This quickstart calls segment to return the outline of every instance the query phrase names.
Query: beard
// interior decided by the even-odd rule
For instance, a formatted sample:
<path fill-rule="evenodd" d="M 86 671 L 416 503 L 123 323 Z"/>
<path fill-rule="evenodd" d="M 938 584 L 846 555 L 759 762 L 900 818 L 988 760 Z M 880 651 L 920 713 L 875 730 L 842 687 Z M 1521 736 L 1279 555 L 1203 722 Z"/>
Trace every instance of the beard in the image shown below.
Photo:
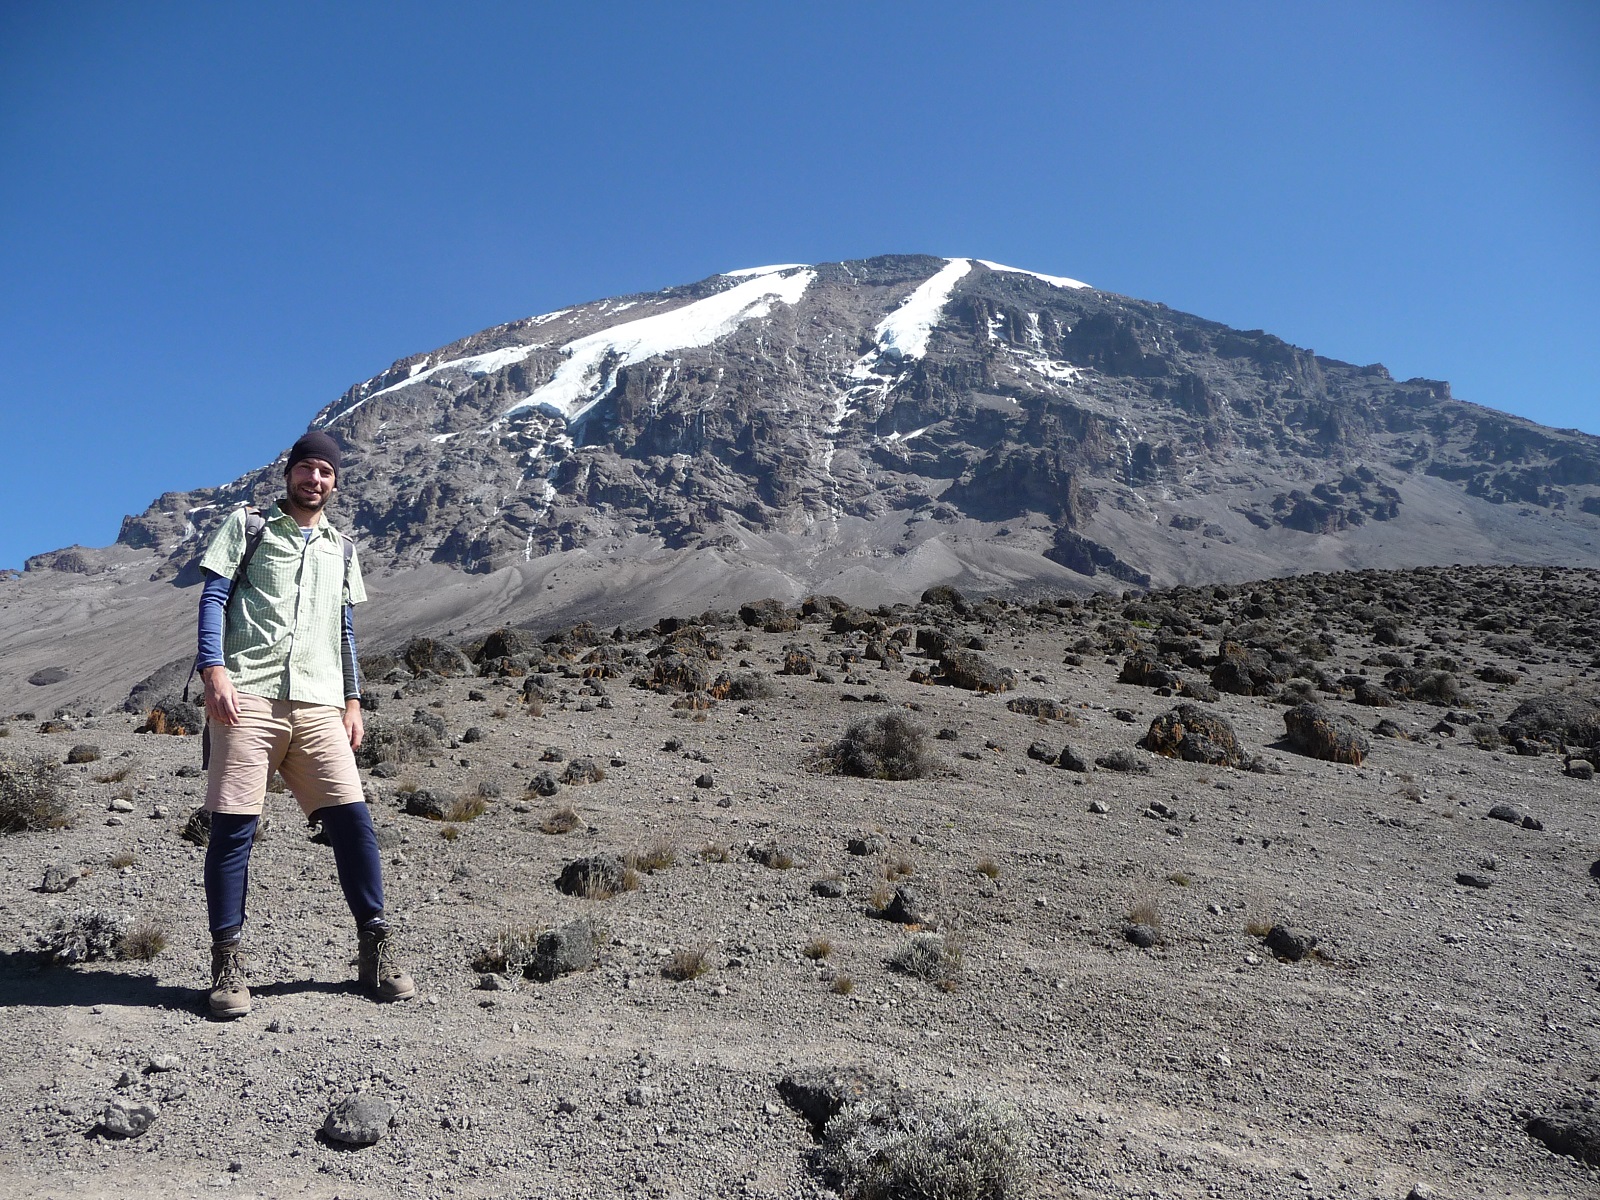
<path fill-rule="evenodd" d="M 308 512 L 316 512 L 324 508 L 331 493 L 324 493 L 316 489 L 302 489 L 294 489 L 289 496 L 292 502 L 301 509 Z"/>

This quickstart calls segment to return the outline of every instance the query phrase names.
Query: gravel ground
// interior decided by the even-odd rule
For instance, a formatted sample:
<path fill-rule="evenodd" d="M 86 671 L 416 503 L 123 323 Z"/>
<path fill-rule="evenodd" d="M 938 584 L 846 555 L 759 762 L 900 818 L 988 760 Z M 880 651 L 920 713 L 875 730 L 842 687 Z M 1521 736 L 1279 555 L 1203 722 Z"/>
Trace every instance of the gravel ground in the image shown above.
<path fill-rule="evenodd" d="M 1528 1114 L 1597 1098 L 1596 783 L 1565 775 L 1560 754 L 1524 757 L 1433 730 L 1444 710 L 1407 701 L 1379 710 L 1323 698 L 1367 728 L 1386 716 L 1415 739 L 1376 738 L 1361 767 L 1309 759 L 1283 746 L 1283 704 L 1227 693 L 1206 709 L 1227 716 L 1260 772 L 1156 758 L 1134 744 L 1173 699 L 1117 681 L 1121 654 L 1064 655 L 1084 628 L 1017 608 L 942 622 L 1020 680 L 998 696 L 909 681 L 929 660 L 825 666 L 852 638 L 812 622 L 784 634 L 725 627 L 726 666 L 769 675 L 773 695 L 694 712 L 617 677 L 588 685 L 574 668 L 537 716 L 519 698 L 523 680 L 392 676 L 378 688 L 380 723 L 436 715 L 453 742 L 370 782 L 391 904 L 418 1000 L 379 1007 L 353 987 L 355 942 L 326 847 L 313 843 L 289 796 L 269 796 L 270 830 L 253 858 L 247 942 L 256 1009 L 226 1025 L 206 1019 L 202 851 L 179 836 L 201 793 L 198 738 L 137 733 L 143 715 L 66 713 L 67 730 L 40 732 L 49 713 L 11 719 L 0 753 L 65 759 L 74 744 L 97 745 L 99 760 L 64 767 L 73 827 L 0 837 L 0 1062 L 0 1188 L 9 1196 L 807 1197 L 833 1195 L 812 1168 L 814 1133 L 775 1088 L 784 1073 L 814 1068 L 879 1071 L 905 1093 L 1011 1102 L 1028 1129 L 1029 1196 L 1402 1197 L 1419 1184 L 1441 1197 L 1600 1196 L 1600 1173 L 1528 1136 Z M 899 782 L 820 774 L 812 760 L 853 722 L 892 711 L 926 729 L 937 773 Z M 608 931 L 596 967 L 547 982 L 486 976 L 472 961 L 501 929 L 551 929 L 590 914 Z M 96 907 L 163 927 L 170 945 L 152 960 L 41 966 L 35 946 L 57 918 Z M 871 913 L 899 875 L 962 954 L 959 974 L 944 991 L 887 965 L 914 931 Z M 665 843 L 676 859 L 606 901 L 565 896 L 553 884 L 563 865 L 585 854 L 638 852 Z M 1513 685 L 1473 685 L 1472 706 L 1502 722 L 1519 699 L 1569 683 L 1589 668 L 1583 655 L 1527 653 Z M 393 1104 L 394 1124 L 374 1146 L 349 1149 L 318 1134 L 332 1105 L 361 1090 Z M 450 825 L 404 815 L 400 793 L 413 787 L 494 796 L 478 818 Z M 1027 755 L 1034 743 L 1094 758 L 1126 749 L 1150 772 L 1067 771 Z M 524 796 L 531 777 L 585 756 L 604 766 L 603 780 Z M 142 1136 L 116 1139 L 97 1127 L 115 1099 L 160 1109 Z M 1260 934 L 1276 923 L 1316 935 L 1318 953 L 1292 963 L 1268 952 Z M 794 644 L 808 648 L 837 682 L 776 674 Z M 1059 698 L 1068 719 L 1041 721 L 1006 708 L 1016 695 Z M 1356 671 L 1373 644 L 1340 635 L 1325 668 Z M 705 951 L 706 974 L 675 983 L 662 968 L 680 951 Z M 63 862 L 88 870 L 64 893 L 39 890 L 47 868 Z M 762 866 L 745 851 L 773 841 L 801 862 L 785 870 Z M 582 819 L 572 833 L 545 834 L 540 822 L 566 804 Z M 1124 934 L 1131 915 L 1155 927 L 1157 945 L 1138 949 Z M 1528 829 L 1486 815 L 1505 802 L 1543 823 Z M 874 832 L 882 849 L 852 855 L 847 841 Z M 842 899 L 812 893 L 825 876 L 843 880 Z"/>

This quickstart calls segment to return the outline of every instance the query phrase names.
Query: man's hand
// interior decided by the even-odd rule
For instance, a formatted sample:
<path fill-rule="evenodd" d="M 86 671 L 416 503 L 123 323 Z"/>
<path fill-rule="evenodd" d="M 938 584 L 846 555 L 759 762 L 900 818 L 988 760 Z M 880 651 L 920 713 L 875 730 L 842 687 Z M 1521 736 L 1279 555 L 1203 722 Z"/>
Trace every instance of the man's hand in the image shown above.
<path fill-rule="evenodd" d="M 239 721 L 239 708 L 237 694 L 224 666 L 214 665 L 202 669 L 206 711 L 210 719 L 226 725 L 236 725 Z"/>
<path fill-rule="evenodd" d="M 360 698 L 347 699 L 342 719 L 352 751 L 359 749 L 363 741 L 364 727 Z"/>

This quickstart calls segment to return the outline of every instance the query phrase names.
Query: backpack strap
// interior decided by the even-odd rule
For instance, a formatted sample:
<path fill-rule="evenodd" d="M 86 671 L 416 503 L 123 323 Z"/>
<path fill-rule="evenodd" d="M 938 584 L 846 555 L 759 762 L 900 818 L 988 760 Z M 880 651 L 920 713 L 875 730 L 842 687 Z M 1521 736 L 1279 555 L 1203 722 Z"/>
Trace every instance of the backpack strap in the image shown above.
<path fill-rule="evenodd" d="M 340 539 L 344 566 L 342 601 L 343 606 L 351 605 L 350 592 L 350 573 L 355 551 L 355 544 L 353 539 L 339 530 L 334 531 Z"/>
<path fill-rule="evenodd" d="M 262 511 L 253 506 L 246 506 L 244 510 L 245 514 L 245 539 L 244 550 L 230 586 L 230 605 L 241 584 L 249 586 L 247 572 L 251 561 L 263 539 L 267 521 Z"/>

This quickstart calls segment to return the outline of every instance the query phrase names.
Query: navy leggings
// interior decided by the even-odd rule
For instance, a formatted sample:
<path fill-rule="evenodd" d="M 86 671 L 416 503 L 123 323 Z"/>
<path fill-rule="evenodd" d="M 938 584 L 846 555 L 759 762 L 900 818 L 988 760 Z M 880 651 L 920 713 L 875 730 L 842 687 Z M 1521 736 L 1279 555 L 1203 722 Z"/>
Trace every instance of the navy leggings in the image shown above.
<path fill-rule="evenodd" d="M 382 921 L 384 899 L 377 843 L 368 805 L 364 803 L 325 806 L 312 815 L 312 821 L 320 821 L 332 846 L 341 887 L 356 924 L 363 928 Z M 214 938 L 234 936 L 244 923 L 249 862 L 258 816 L 214 812 L 204 870 L 210 928 Z"/>

